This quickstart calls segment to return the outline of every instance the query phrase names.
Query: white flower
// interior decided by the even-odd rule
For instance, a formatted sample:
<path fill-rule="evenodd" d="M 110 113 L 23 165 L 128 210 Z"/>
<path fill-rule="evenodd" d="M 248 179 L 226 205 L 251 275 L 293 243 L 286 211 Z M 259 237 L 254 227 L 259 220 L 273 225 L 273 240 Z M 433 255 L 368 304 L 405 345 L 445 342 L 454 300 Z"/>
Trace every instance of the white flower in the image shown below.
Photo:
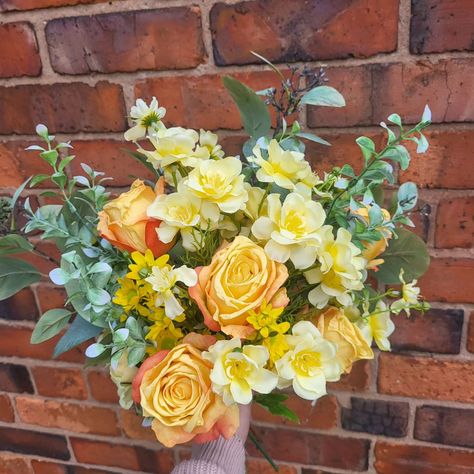
<path fill-rule="evenodd" d="M 257 239 L 266 241 L 265 250 L 270 257 L 279 262 L 284 263 L 290 258 L 296 268 L 301 269 L 307 268 L 315 262 L 321 241 L 320 235 L 326 216 L 321 204 L 310 200 L 297 193 L 290 193 L 286 197 L 282 206 L 279 194 L 270 194 L 267 199 L 268 211 L 268 216 L 259 217 L 252 226 L 252 233 Z"/>
<path fill-rule="evenodd" d="M 362 281 L 364 276 L 362 272 L 365 265 L 365 259 L 359 256 L 361 252 L 351 241 L 352 236 L 349 231 L 343 228 L 339 228 L 335 240 L 331 228 L 325 228 L 322 234 L 322 242 L 319 251 L 318 258 L 321 264 L 320 268 L 315 268 L 305 272 L 305 276 L 309 284 L 315 284 L 320 283 L 316 288 L 312 289 L 308 295 L 309 302 L 318 308 L 322 308 L 326 306 L 333 296 L 342 306 L 350 306 L 352 303 L 351 291 L 363 289 L 363 285 Z"/>
<path fill-rule="evenodd" d="M 126 409 L 130 409 L 133 404 L 132 395 L 132 382 L 135 376 L 138 371 L 137 367 L 128 365 L 128 350 L 124 350 L 120 358 L 116 363 L 112 362 L 110 368 L 110 377 L 117 387 L 117 391 L 119 396 L 119 403 L 122 408 Z"/>
<path fill-rule="evenodd" d="M 184 310 L 175 295 L 180 290 L 175 286 L 177 282 L 181 282 L 190 287 L 197 285 L 197 274 L 195 270 L 186 266 L 182 266 L 178 268 L 174 268 L 167 264 L 161 266 L 153 266 L 151 275 L 145 279 L 152 286 L 153 290 L 157 292 L 155 303 L 158 307 L 164 305 L 166 316 L 172 320 L 183 313 Z"/>
<path fill-rule="evenodd" d="M 380 350 L 385 351 L 389 351 L 391 347 L 388 337 L 394 332 L 395 328 L 394 324 L 390 318 L 390 312 L 387 306 L 383 301 L 379 301 L 376 306 L 375 312 L 367 317 L 360 319 L 356 323 L 370 346 L 374 340 Z"/>
<path fill-rule="evenodd" d="M 415 286 L 418 280 L 414 280 L 410 283 L 406 283 L 403 276 L 404 274 L 403 268 L 400 273 L 399 279 L 402 284 L 402 289 L 401 298 L 392 303 L 390 308 L 393 313 L 398 314 L 402 311 L 406 311 L 405 312 L 408 317 L 410 314 L 410 307 L 418 305 L 419 302 L 420 288 Z"/>
<path fill-rule="evenodd" d="M 213 362 L 214 366 L 210 376 L 212 383 L 213 391 L 222 396 L 224 403 L 230 405 L 235 402 L 242 404 L 249 404 L 252 399 L 252 390 L 265 394 L 272 392 L 276 388 L 278 377 L 274 373 L 264 368 L 269 358 L 269 351 L 264 346 L 246 345 L 241 349 L 241 341 L 238 337 L 233 339 L 218 341 L 208 351 L 203 353 L 203 358 Z"/>
<path fill-rule="evenodd" d="M 302 398 L 313 401 L 326 394 L 326 382 L 338 381 L 343 371 L 337 358 L 337 350 L 336 345 L 323 338 L 318 329 L 310 321 L 300 321 L 293 326 L 292 335 L 285 337 L 291 349 L 285 353 L 282 358 L 275 362 L 276 368 L 281 379 L 278 385 L 282 388 L 291 384 L 296 394 Z"/>
<path fill-rule="evenodd" d="M 211 132 L 201 129 L 199 137 L 199 145 L 196 149 L 195 155 L 205 158 L 218 159 L 222 159 L 224 156 L 224 152 L 222 149 L 221 145 L 218 144 L 218 135 Z"/>
<path fill-rule="evenodd" d="M 165 115 L 166 111 L 165 107 L 159 107 L 157 99 L 154 96 L 149 106 L 141 99 L 137 99 L 136 104 L 131 108 L 130 115 L 131 120 L 136 124 L 133 127 L 126 131 L 124 135 L 125 140 L 130 141 L 136 141 L 145 137 L 149 129 L 154 129 Z"/>

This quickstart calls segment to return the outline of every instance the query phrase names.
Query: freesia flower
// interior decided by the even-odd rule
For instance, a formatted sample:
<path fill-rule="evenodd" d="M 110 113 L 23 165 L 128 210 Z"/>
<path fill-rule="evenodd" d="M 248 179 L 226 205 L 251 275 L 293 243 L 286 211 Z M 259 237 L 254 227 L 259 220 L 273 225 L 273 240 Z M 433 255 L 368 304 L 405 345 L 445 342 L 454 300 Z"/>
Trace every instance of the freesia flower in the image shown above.
<path fill-rule="evenodd" d="M 359 327 L 362 333 L 370 346 L 373 340 L 381 351 L 389 351 L 391 347 L 389 337 L 395 329 L 395 325 L 390 318 L 390 311 L 386 304 L 382 301 L 379 301 L 376 306 L 374 313 L 360 320 L 356 323 Z"/>
<path fill-rule="evenodd" d="M 292 385 L 296 394 L 302 398 L 313 401 L 326 394 L 326 381 L 338 381 L 343 370 L 337 358 L 337 349 L 335 344 L 323 338 L 318 329 L 310 321 L 300 321 L 293 326 L 291 335 L 285 337 L 290 348 L 275 364 L 278 374 L 281 378 L 280 387 Z"/>
<path fill-rule="evenodd" d="M 401 298 L 392 303 L 390 308 L 393 313 L 398 314 L 402 311 L 406 311 L 405 312 L 408 317 L 410 314 L 410 308 L 419 304 L 420 287 L 415 286 L 418 280 L 414 280 L 410 283 L 406 283 L 404 279 L 404 273 L 403 268 L 400 273 L 399 279 L 402 284 L 401 294 Z"/>
<path fill-rule="evenodd" d="M 268 366 L 273 369 L 277 360 L 281 359 L 284 355 L 290 348 L 288 344 L 286 336 L 283 334 L 278 334 L 266 338 L 262 340 L 262 345 L 268 349 L 269 353 L 269 357 Z"/>
<path fill-rule="evenodd" d="M 209 348 L 208 352 L 203 352 L 203 357 L 214 364 L 211 374 L 212 385 L 215 392 L 222 396 L 225 404 L 230 405 L 235 402 L 242 404 L 249 404 L 252 400 L 252 390 L 265 395 L 275 389 L 278 380 L 276 374 L 264 368 L 269 358 L 268 350 L 264 346 L 246 345 L 242 348 L 240 338 L 235 338 L 230 340 L 219 341 Z"/>
<path fill-rule="evenodd" d="M 131 108 L 130 115 L 131 120 L 136 124 L 133 127 L 126 131 L 124 135 L 125 140 L 130 141 L 136 141 L 145 137 L 149 129 L 153 129 L 157 127 L 161 120 L 166 115 L 166 109 L 163 107 L 159 107 L 157 99 L 154 96 L 149 106 L 141 99 L 137 99 L 136 104 Z"/>
<path fill-rule="evenodd" d="M 359 256 L 361 252 L 351 241 L 352 236 L 349 231 L 343 228 L 339 228 L 335 240 L 331 228 L 326 228 L 322 236 L 322 242 L 319 251 L 319 259 L 321 266 L 305 272 L 305 276 L 309 284 L 320 284 L 309 292 L 308 298 L 311 303 L 318 308 L 322 308 L 326 306 L 331 298 L 335 298 L 342 306 L 349 306 L 352 302 L 351 291 L 363 289 L 363 275 L 362 271 L 365 266 L 365 260 Z"/>
<path fill-rule="evenodd" d="M 321 242 L 321 232 L 326 215 L 321 204 L 307 199 L 298 193 L 289 193 L 282 204 L 278 194 L 270 194 L 267 199 L 268 209 L 268 216 L 260 216 L 252 226 L 252 233 L 257 239 L 266 241 L 265 250 L 273 260 L 284 263 L 290 258 L 296 268 L 301 269 L 307 268 L 315 262 Z"/>
<path fill-rule="evenodd" d="M 196 149 L 196 155 L 217 160 L 218 159 L 222 159 L 224 156 L 224 152 L 222 149 L 221 145 L 218 144 L 218 135 L 211 132 L 201 129 L 199 136 L 199 145 Z"/>
<path fill-rule="evenodd" d="M 263 338 L 267 338 L 272 333 L 285 334 L 290 327 L 290 323 L 285 321 L 280 323 L 277 322 L 284 309 L 283 307 L 273 308 L 271 304 L 268 304 L 264 301 L 259 309 L 249 311 L 249 315 L 246 320 L 256 329 Z"/>

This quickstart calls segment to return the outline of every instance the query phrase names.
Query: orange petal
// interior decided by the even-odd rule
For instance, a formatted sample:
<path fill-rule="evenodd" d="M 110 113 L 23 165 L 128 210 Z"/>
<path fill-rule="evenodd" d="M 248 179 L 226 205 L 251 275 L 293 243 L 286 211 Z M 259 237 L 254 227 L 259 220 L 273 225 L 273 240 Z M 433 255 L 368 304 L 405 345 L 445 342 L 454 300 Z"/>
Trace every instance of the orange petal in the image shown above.
<path fill-rule="evenodd" d="M 166 356 L 170 351 L 168 350 L 163 350 L 158 352 L 152 356 L 146 359 L 140 367 L 132 382 L 132 398 L 136 403 L 140 403 L 141 398 L 140 391 L 140 386 L 144 376 L 145 372 L 152 368 L 161 362 Z"/>

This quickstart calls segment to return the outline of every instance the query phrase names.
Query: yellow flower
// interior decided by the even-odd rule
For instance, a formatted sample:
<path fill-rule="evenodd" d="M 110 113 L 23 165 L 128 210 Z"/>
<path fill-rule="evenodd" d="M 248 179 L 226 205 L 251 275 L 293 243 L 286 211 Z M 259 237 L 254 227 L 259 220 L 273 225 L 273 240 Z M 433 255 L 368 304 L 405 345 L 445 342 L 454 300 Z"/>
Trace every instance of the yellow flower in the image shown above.
<path fill-rule="evenodd" d="M 272 259 L 282 263 L 290 259 L 297 269 L 307 268 L 315 262 L 321 241 L 320 235 L 326 215 L 321 204 L 311 200 L 297 193 L 290 193 L 286 197 L 282 205 L 279 194 L 270 194 L 267 199 L 268 205 L 268 216 L 260 216 L 252 226 L 252 233 L 259 240 L 266 241 L 265 250 Z"/>
<path fill-rule="evenodd" d="M 167 317 L 163 308 L 155 308 L 155 311 L 147 318 L 155 323 L 148 328 L 148 332 L 145 336 L 146 340 L 154 342 L 155 346 L 159 349 L 170 349 L 176 345 L 184 336 L 184 335 L 180 328 L 175 327 L 174 323 L 171 319 Z M 180 322 L 184 321 L 185 317 L 184 315 L 180 315 L 173 321 Z"/>
<path fill-rule="evenodd" d="M 201 161 L 182 183 L 187 187 L 191 193 L 203 200 L 213 204 L 221 211 L 227 213 L 234 213 L 241 209 L 243 209 L 248 198 L 248 194 L 244 184 L 244 177 L 241 173 L 242 169 L 242 163 L 237 157 L 228 157 L 218 161 L 210 160 Z"/>
<path fill-rule="evenodd" d="M 133 127 L 126 131 L 124 135 L 125 140 L 130 141 L 136 141 L 145 137 L 148 131 L 156 129 L 159 125 L 166 112 L 165 107 L 159 107 L 157 99 L 154 96 L 149 106 L 141 99 L 137 99 L 136 104 L 131 107 L 130 116 L 131 120 L 136 124 Z"/>
<path fill-rule="evenodd" d="M 331 298 L 335 298 L 342 306 L 348 306 L 352 304 L 352 298 L 351 291 L 363 289 L 363 285 L 362 281 L 363 277 L 362 271 L 365 266 L 365 260 L 359 256 L 361 252 L 351 241 L 351 236 L 350 232 L 343 228 L 339 228 L 335 240 L 331 228 L 327 228 L 322 235 L 322 243 L 319 252 L 318 258 L 321 264 L 320 268 L 315 268 L 305 272 L 305 276 L 309 284 L 320 284 L 309 292 L 308 298 L 311 303 L 318 308 L 322 308 L 326 306 Z"/>
<path fill-rule="evenodd" d="M 266 338 L 262 341 L 262 345 L 268 349 L 269 353 L 269 357 L 268 366 L 273 369 L 277 360 L 281 359 L 284 355 L 290 348 L 287 342 L 286 337 L 282 334 L 277 334 L 277 335 Z"/>
<path fill-rule="evenodd" d="M 336 345 L 337 349 L 336 357 L 340 364 L 343 371 L 349 373 L 354 362 L 361 359 L 372 359 L 374 355 L 372 350 L 357 326 L 353 324 L 341 310 L 332 306 L 316 319 L 316 326 L 324 338 L 332 342 Z"/>
<path fill-rule="evenodd" d="M 411 283 L 406 283 L 403 276 L 404 274 L 403 268 L 400 273 L 399 279 L 402 284 L 402 290 L 400 299 L 392 303 L 390 308 L 393 313 L 398 314 L 402 311 L 405 311 L 406 315 L 410 317 L 410 307 L 419 305 L 420 288 L 416 286 L 417 280 L 413 280 Z"/>
<path fill-rule="evenodd" d="M 304 154 L 299 152 L 286 150 L 280 147 L 276 139 L 272 139 L 268 147 L 268 158 L 266 159 L 262 156 L 260 146 L 255 146 L 253 150 L 254 157 L 250 157 L 249 161 L 256 163 L 260 168 L 255 175 L 260 182 L 267 183 L 274 183 L 285 189 L 294 190 L 297 182 L 305 180 L 312 172 L 309 164 L 304 158 Z"/>
<path fill-rule="evenodd" d="M 117 362 L 111 362 L 110 371 L 111 380 L 115 383 L 119 397 L 119 403 L 122 408 L 126 409 L 130 409 L 133 403 L 132 396 L 132 388 L 131 384 L 138 370 L 137 367 L 128 365 L 128 350 L 124 350 L 120 358 Z"/>
<path fill-rule="evenodd" d="M 118 282 L 120 286 L 116 292 L 113 301 L 114 304 L 122 306 L 125 312 L 129 313 L 132 311 L 136 311 L 142 316 L 146 317 L 149 313 L 148 305 L 152 302 L 153 299 L 151 286 L 148 283 L 140 282 L 126 278 L 119 278 Z"/>
<path fill-rule="evenodd" d="M 379 301 L 376 306 L 374 313 L 360 320 L 356 323 L 359 327 L 361 331 L 370 346 L 374 340 L 379 349 L 383 351 L 389 351 L 391 347 L 388 337 L 392 334 L 395 329 L 394 325 L 390 318 L 390 312 L 387 306 L 383 301 Z"/>
<path fill-rule="evenodd" d="M 130 271 L 126 275 L 127 278 L 134 280 L 142 280 L 150 274 L 152 269 L 155 265 L 159 266 L 167 262 L 169 258 L 169 255 L 164 255 L 155 260 L 155 258 L 152 251 L 148 248 L 144 254 L 137 251 L 131 253 L 131 258 L 134 263 L 128 265 Z"/>
<path fill-rule="evenodd" d="M 269 358 L 268 350 L 264 346 L 245 345 L 242 349 L 240 338 L 235 338 L 231 340 L 218 341 L 203 354 L 204 359 L 208 360 L 214 364 L 211 374 L 212 385 L 215 392 L 222 396 L 225 404 L 230 405 L 234 403 L 247 404 L 252 401 L 252 390 L 257 392 L 266 394 L 271 392 L 275 389 L 277 382 L 277 375 L 264 368 Z"/>
<path fill-rule="evenodd" d="M 271 333 L 285 334 L 291 326 L 289 322 L 276 323 L 278 319 L 284 310 L 284 307 L 273 308 L 271 304 L 268 304 L 264 301 L 258 311 L 250 310 L 247 320 L 260 334 L 264 338 L 268 338 Z"/>
<path fill-rule="evenodd" d="M 248 193 L 248 200 L 245 206 L 244 213 L 247 217 L 253 221 L 257 220 L 261 215 L 266 215 L 267 209 L 267 205 L 266 194 L 264 189 L 258 187 L 254 187 L 247 183 L 245 183 Z"/>
<path fill-rule="evenodd" d="M 196 150 L 196 155 L 203 155 L 203 157 L 214 159 L 222 159 L 224 156 L 224 152 L 222 149 L 221 145 L 218 144 L 218 135 L 211 132 L 201 129 L 199 137 L 199 145 Z"/>

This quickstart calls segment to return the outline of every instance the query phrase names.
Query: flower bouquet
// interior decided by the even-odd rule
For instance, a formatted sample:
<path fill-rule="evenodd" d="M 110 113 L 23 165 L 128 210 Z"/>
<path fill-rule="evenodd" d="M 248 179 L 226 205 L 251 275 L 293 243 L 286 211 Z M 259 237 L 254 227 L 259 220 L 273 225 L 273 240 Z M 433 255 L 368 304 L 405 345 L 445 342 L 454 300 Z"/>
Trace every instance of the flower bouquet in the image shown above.
<path fill-rule="evenodd" d="M 425 272 L 430 261 L 423 241 L 406 229 L 414 224 L 408 215 L 416 209 L 417 187 L 411 182 L 395 187 L 394 169 L 409 167 L 410 155 L 403 143 L 414 141 L 420 154 L 429 147 L 422 131 L 430 122 L 430 110 L 426 108 L 419 124 L 407 129 L 398 114 L 391 114 L 385 124 L 386 144 L 380 151 L 369 137 L 357 138 L 363 164 L 360 174 L 347 164 L 322 175 L 312 170 L 305 154 L 305 141 L 330 146 L 324 139 L 303 130 L 291 117 L 302 105 L 344 107 L 343 95 L 327 85 L 323 72 L 294 67 L 284 74 L 272 66 L 280 76 L 281 87 L 255 92 L 233 78 L 225 77 L 223 82 L 237 105 L 248 137 L 240 156 L 227 156 L 214 132 L 166 126 L 165 110 L 154 97 L 149 104 L 138 98 L 129 115 L 133 124 L 124 137 L 137 145 L 132 155 L 152 180 L 136 179 L 127 191 L 113 197 L 105 187 L 106 177 L 82 163 L 82 175 L 71 175 L 69 164 L 76 158 L 69 153 L 70 143 L 56 143 L 43 124 L 35 129 L 45 145 L 29 147 L 51 166 L 51 173 L 36 175 L 25 182 L 3 208 L 3 236 L 0 240 L 0 298 L 6 298 L 42 277 L 31 264 L 13 256 L 28 251 L 39 253 L 36 243 L 42 239 L 54 242 L 62 257 L 49 276 L 53 283 L 64 287 L 68 296 L 65 306 L 43 313 L 32 335 L 32 343 L 40 343 L 62 333 L 55 350 L 55 356 L 89 340 L 85 354 L 89 365 L 108 365 L 123 408 L 134 409 L 163 445 L 170 447 L 191 441 L 204 442 L 220 436 L 232 437 L 239 425 L 239 404 L 259 403 L 272 413 L 297 421 L 297 417 L 285 404 L 287 388 L 305 400 L 315 401 L 326 393 L 327 384 L 343 377 L 357 360 L 374 358 L 373 342 L 383 351 L 390 350 L 389 336 L 395 330 L 390 315 L 428 308 L 420 298 L 415 280 Z M 35 208 L 28 198 L 20 207 L 18 198 L 24 190 L 49 181 L 51 190 L 38 194 L 41 205 Z M 18 214 L 26 215 L 26 225 L 18 226 Z"/>

